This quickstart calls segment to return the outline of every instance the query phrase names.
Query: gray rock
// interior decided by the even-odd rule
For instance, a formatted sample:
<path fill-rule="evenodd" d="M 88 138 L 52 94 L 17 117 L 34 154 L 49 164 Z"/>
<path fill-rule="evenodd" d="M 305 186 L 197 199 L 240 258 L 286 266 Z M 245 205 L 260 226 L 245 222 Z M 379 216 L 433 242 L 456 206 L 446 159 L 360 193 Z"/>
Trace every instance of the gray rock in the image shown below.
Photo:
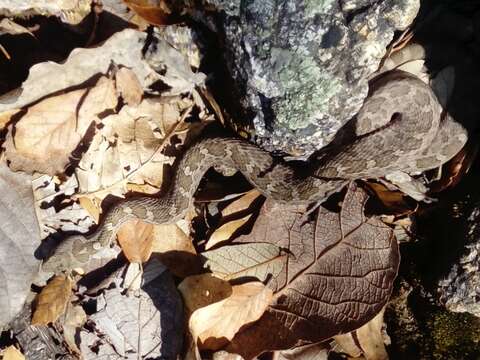
<path fill-rule="evenodd" d="M 480 242 L 480 202 L 468 217 L 468 230 L 467 235 L 470 241 L 465 247 L 465 254 L 458 262 L 454 264 L 450 272 L 447 277 L 439 282 L 439 291 L 441 295 L 441 299 L 448 310 L 456 312 L 468 312 L 478 317 L 480 317 Z"/>
<path fill-rule="evenodd" d="M 367 76 L 376 70 L 387 46 L 392 40 L 394 31 L 405 29 L 413 20 L 419 8 L 419 0 L 279 0 L 205 0 L 222 18 L 219 30 L 225 37 L 227 62 L 241 97 L 242 106 L 254 116 L 253 122 L 258 143 L 269 150 L 281 150 L 305 156 L 327 144 L 333 137 L 339 128 L 359 110 L 368 91 Z"/>

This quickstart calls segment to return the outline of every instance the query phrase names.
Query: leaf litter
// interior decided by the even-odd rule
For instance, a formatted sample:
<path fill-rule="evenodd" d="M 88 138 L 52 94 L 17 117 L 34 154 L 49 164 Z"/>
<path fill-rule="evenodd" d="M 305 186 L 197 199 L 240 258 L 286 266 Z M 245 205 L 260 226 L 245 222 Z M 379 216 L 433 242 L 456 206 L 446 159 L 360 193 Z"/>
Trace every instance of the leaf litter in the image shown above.
<path fill-rule="evenodd" d="M 352 356 L 362 353 L 368 358 L 384 359 L 383 342 L 380 334 L 383 308 L 389 298 L 399 262 L 398 248 L 393 231 L 376 217 L 365 215 L 366 192 L 351 182 L 338 212 L 321 207 L 313 213 L 305 206 L 284 205 L 268 200 L 262 205 L 258 191 L 252 190 L 217 209 L 219 220 L 204 239 L 197 223 L 204 221 L 203 203 L 191 209 L 187 218 L 173 225 L 149 225 L 137 220 L 124 225 L 117 236 L 126 259 L 120 259 L 122 271 L 114 271 L 92 294 L 81 287 L 72 293 L 72 280 L 66 275 L 56 275 L 40 292 L 32 322 L 39 324 L 55 323 L 63 327 L 65 339 L 72 352 L 85 358 L 143 356 L 178 356 L 182 338 L 191 339 L 193 357 L 199 358 L 203 350 L 216 351 L 213 358 L 253 358 L 264 352 L 280 349 L 279 358 L 306 358 L 325 355 L 325 346 L 300 348 L 296 345 L 325 341 L 340 333 L 350 333 L 336 338 L 345 348 L 352 331 L 359 340 L 360 348 L 350 350 Z M 175 25 L 153 30 L 158 42 L 155 49 L 144 49 L 146 33 L 127 29 L 117 33 L 97 48 L 75 49 L 62 64 L 45 62 L 33 66 L 20 91 L 10 96 L 10 101 L 0 104 L 0 127 L 8 126 L 5 155 L 11 168 L 35 174 L 30 180 L 35 198 L 35 210 L 43 238 L 62 231 L 88 232 L 94 223 L 100 223 L 105 200 L 111 196 L 124 197 L 131 192 L 151 194 L 160 191 L 176 158 L 213 118 L 212 112 L 223 119 L 220 107 L 204 87 L 205 74 L 191 70 L 199 67 L 198 47 L 192 46 L 192 32 Z M 126 3 L 147 23 L 160 24 L 175 22 L 169 9 L 161 4 L 152 10 L 146 2 Z M 407 212 L 402 195 L 374 186 L 387 208 L 397 207 Z M 247 223 L 254 226 L 249 234 L 241 234 Z M 180 283 L 176 290 L 167 267 Z M 416 72 L 424 64 L 418 61 L 410 66 Z M 55 82 L 49 81 L 53 74 L 62 74 Z M 165 91 L 155 91 L 157 84 L 163 84 Z M 94 302 L 95 310 L 85 311 Z M 177 290 L 183 297 L 184 311 Z"/>

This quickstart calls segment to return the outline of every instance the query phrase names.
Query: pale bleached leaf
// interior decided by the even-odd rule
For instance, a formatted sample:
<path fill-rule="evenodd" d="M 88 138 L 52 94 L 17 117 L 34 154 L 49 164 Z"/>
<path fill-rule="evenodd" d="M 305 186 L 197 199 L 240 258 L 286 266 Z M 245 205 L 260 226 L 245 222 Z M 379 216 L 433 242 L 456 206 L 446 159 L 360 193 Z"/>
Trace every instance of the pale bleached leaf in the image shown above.
<path fill-rule="evenodd" d="M 270 277 L 277 278 L 286 265 L 287 261 L 286 257 L 288 256 L 281 248 L 271 243 L 246 243 L 244 244 L 234 244 L 221 247 L 217 249 L 205 252 L 201 254 L 205 261 L 204 266 L 207 268 L 217 277 L 227 280 L 252 277 L 264 282 Z"/>
<path fill-rule="evenodd" d="M 38 224 L 36 218 L 32 187 L 31 176 L 21 173 L 12 172 L 2 161 L 0 165 L 0 293 L 0 328 L 7 324 L 22 308 L 29 292 L 31 284 L 39 267 L 39 262 L 34 255 L 36 249 L 40 244 L 40 237 Z"/>
<path fill-rule="evenodd" d="M 260 282 L 251 282 L 240 285 L 232 286 L 232 293 L 229 297 L 225 299 L 194 311 L 189 320 L 189 327 L 194 339 L 197 339 L 200 349 L 206 349 L 215 350 L 220 348 L 233 338 L 236 333 L 243 327 L 259 319 L 267 308 L 273 296 L 271 289 L 267 288 Z"/>

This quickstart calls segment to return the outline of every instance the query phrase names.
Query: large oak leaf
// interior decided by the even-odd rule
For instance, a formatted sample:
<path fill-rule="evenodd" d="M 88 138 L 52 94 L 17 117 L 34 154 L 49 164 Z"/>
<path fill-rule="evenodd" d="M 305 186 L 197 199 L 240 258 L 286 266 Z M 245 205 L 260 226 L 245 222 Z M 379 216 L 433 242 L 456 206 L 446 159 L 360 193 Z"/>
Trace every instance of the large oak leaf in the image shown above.
<path fill-rule="evenodd" d="M 348 190 L 339 214 L 321 207 L 315 220 L 309 220 L 302 207 L 282 205 L 267 201 L 250 235 L 241 237 L 240 242 L 255 241 L 272 242 L 291 251 L 283 272 L 268 283 L 276 292 L 272 303 L 260 320 L 234 338 L 227 351 L 241 354 L 247 360 L 267 350 L 286 349 L 303 342 L 319 342 L 338 334 L 348 332 L 360 327 L 374 317 L 388 301 L 399 264 L 398 246 L 392 230 L 375 217 L 365 217 L 364 207 L 369 195 L 352 183 Z"/>

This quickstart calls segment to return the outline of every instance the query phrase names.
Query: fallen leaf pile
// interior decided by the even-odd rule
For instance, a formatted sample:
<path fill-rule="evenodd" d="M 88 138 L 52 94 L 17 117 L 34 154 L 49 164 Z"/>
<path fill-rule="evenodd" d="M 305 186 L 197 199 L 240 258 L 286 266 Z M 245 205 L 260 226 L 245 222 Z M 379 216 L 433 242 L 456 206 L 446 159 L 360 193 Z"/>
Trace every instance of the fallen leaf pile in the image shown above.
<path fill-rule="evenodd" d="M 183 13 L 169 2 L 130 1 L 105 3 L 105 9 L 138 26 L 175 24 L 148 33 L 131 29 L 120 30 L 95 47 L 76 48 L 61 62 L 40 62 L 32 66 L 21 88 L 0 101 L 0 129 L 4 134 L 0 182 L 0 278 L 1 326 L 6 329 L 25 304 L 31 312 L 31 325 L 59 331 L 64 340 L 64 351 L 83 359 L 183 358 L 188 359 L 254 359 L 264 353 L 275 352 L 278 359 L 325 359 L 331 350 L 372 359 L 387 359 L 382 333 L 383 310 L 390 296 L 399 265 L 399 251 L 393 229 L 374 215 L 366 215 L 367 192 L 356 183 L 350 183 L 341 202 L 330 208 L 282 204 L 263 198 L 256 189 L 194 204 L 183 219 L 174 224 L 154 225 L 135 220 L 125 223 L 117 233 L 117 241 L 85 268 L 66 274 L 37 274 L 39 258 L 53 249 L 50 240 L 65 238 L 69 233 L 87 233 L 100 223 L 108 206 L 128 196 L 157 194 L 169 184 L 173 165 L 184 150 L 214 118 L 223 117 L 220 108 L 205 87 L 206 76 L 198 70 L 200 53 L 190 29 L 181 26 Z M 416 211 L 399 191 L 393 192 L 382 185 L 371 183 L 369 187 L 393 214 L 404 217 Z M 73 24 L 85 10 L 80 1 L 77 7 L 60 9 L 52 5 L 48 13 L 39 4 L 29 8 L 33 13 L 66 14 Z M 28 346 L 22 342 L 2 350 L 3 359 L 23 359 L 20 348 Z M 4 33 L 36 35 L 15 22 L 1 22 Z"/>

